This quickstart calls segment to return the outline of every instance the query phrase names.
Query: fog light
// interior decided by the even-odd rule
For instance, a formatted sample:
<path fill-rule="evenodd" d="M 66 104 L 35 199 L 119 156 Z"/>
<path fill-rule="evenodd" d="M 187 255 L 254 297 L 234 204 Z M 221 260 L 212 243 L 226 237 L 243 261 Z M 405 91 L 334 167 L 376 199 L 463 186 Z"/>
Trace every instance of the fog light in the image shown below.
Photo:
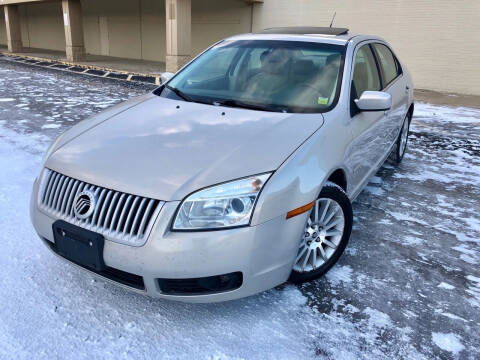
<path fill-rule="evenodd" d="M 243 276 L 241 272 L 232 273 L 209 277 L 185 279 L 157 279 L 161 292 L 165 294 L 174 295 L 197 295 L 218 293 L 237 289 L 243 284 Z"/>

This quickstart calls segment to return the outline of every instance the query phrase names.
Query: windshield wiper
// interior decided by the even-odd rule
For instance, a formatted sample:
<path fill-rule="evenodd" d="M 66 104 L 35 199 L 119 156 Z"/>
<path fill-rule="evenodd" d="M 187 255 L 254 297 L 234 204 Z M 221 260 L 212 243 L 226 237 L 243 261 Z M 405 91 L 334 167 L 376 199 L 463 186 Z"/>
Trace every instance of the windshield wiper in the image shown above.
<path fill-rule="evenodd" d="M 168 85 L 165 85 L 165 88 L 169 89 L 171 91 L 184 100 L 188 102 L 193 102 L 193 101 L 190 97 L 180 90 L 176 88 L 172 87 Z"/>
<path fill-rule="evenodd" d="M 271 105 L 264 105 L 246 102 L 238 100 L 234 100 L 231 99 L 227 100 L 217 100 L 212 103 L 216 105 L 231 107 L 235 107 L 248 109 L 265 111 L 274 112 L 288 112 L 288 109 L 284 107 L 280 107 Z"/>

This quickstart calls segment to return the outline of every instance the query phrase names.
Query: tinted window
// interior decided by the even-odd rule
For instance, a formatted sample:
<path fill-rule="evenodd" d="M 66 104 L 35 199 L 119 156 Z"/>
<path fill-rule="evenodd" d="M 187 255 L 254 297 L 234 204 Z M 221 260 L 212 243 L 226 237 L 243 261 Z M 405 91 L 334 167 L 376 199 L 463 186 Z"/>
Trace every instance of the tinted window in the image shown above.
<path fill-rule="evenodd" d="M 203 64 L 203 72 L 197 72 L 189 79 L 193 82 L 197 82 L 201 81 L 214 79 L 220 76 L 224 76 L 227 72 L 232 62 L 238 51 L 228 51 L 228 49 L 222 49 L 217 52 L 215 57 L 209 58 L 211 59 Z"/>
<path fill-rule="evenodd" d="M 387 85 L 393 80 L 401 73 L 399 68 L 398 63 L 389 48 L 382 44 L 375 44 L 373 45 L 378 56 L 379 61 L 381 66 L 384 78 L 384 85 Z"/>
<path fill-rule="evenodd" d="M 168 88 L 159 95 L 173 98 L 172 91 L 177 95 L 181 93 L 192 101 L 230 106 L 255 108 L 261 110 L 283 112 L 320 112 L 327 111 L 336 104 L 339 96 L 344 60 L 345 46 L 304 42 L 257 40 L 223 41 L 208 50 L 174 77 L 168 84 Z"/>
<path fill-rule="evenodd" d="M 357 52 L 355 57 L 354 66 L 353 82 L 355 94 L 353 95 L 358 98 L 365 91 L 377 91 L 381 90 L 381 84 L 374 56 L 369 45 L 363 45 Z"/>

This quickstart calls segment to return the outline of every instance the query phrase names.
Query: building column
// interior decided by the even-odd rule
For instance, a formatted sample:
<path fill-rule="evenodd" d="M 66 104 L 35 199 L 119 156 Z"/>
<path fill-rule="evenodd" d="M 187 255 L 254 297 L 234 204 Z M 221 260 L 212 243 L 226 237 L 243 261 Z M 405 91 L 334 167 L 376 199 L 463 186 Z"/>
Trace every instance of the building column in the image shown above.
<path fill-rule="evenodd" d="M 19 13 L 17 5 L 5 5 L 4 9 L 6 28 L 8 48 L 8 52 L 21 52 L 23 47 L 22 43 L 21 34 L 20 20 Z"/>
<path fill-rule="evenodd" d="M 80 0 L 62 0 L 63 17 L 66 43 L 66 56 L 68 61 L 75 61 L 82 60 L 85 56 L 82 10 Z"/>
<path fill-rule="evenodd" d="M 191 58 L 191 0 L 166 0 L 166 69 L 167 72 L 175 72 L 187 63 Z"/>

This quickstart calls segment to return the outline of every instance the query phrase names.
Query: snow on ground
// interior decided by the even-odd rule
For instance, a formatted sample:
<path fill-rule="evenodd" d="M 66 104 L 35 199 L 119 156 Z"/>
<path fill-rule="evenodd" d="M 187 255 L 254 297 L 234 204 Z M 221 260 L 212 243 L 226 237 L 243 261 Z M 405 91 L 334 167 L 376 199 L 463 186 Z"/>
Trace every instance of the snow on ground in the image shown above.
<path fill-rule="evenodd" d="M 28 216 L 31 183 L 40 170 L 43 152 L 54 137 L 82 119 L 116 103 L 147 91 L 148 87 L 29 67 L 0 59 L 0 168 L 0 241 L 3 247 L 0 256 L 0 359 L 114 359 L 168 358 L 205 359 L 426 359 L 479 359 L 480 261 L 480 189 L 480 110 L 417 104 L 408 154 L 398 169 L 386 162 L 354 204 L 355 224 L 349 246 L 337 265 L 324 278 L 298 287 L 288 284 L 249 298 L 221 304 L 191 305 L 151 299 L 100 281 L 53 256 L 36 237 Z"/>
<path fill-rule="evenodd" d="M 456 355 L 460 352 L 465 348 L 461 343 L 457 335 L 450 333 L 446 334 L 433 332 L 432 335 L 432 339 L 435 344 L 441 349 L 452 353 Z"/>

